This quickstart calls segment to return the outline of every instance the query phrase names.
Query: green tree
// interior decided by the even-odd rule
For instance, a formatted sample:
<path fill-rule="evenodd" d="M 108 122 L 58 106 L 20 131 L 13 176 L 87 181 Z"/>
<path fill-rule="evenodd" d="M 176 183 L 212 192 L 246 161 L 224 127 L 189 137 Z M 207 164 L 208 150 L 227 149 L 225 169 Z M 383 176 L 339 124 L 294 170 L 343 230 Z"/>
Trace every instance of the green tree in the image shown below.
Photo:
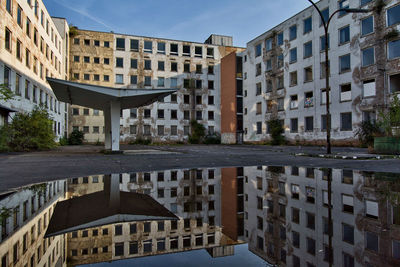
<path fill-rule="evenodd" d="M 9 148 L 14 151 L 46 150 L 52 148 L 56 145 L 55 140 L 55 136 L 52 129 L 53 123 L 47 111 L 42 108 L 35 108 L 31 113 L 17 113 L 14 117 L 12 122 L 7 126 L 6 126 L 9 137 L 8 144 Z"/>
<path fill-rule="evenodd" d="M 379 116 L 380 120 L 379 124 L 380 126 L 385 132 L 387 136 L 400 136 L 400 101 L 397 95 L 394 95 L 393 100 L 388 110 L 379 112 Z"/>
<path fill-rule="evenodd" d="M 270 132 L 272 139 L 272 145 L 280 145 L 284 143 L 284 136 L 282 135 L 284 132 L 284 130 L 281 123 L 278 119 L 273 119 L 268 122 L 270 128 Z"/>
<path fill-rule="evenodd" d="M 15 95 L 11 90 L 9 87 L 4 84 L 0 84 L 0 101 L 7 101 L 13 99 L 13 98 Z"/>

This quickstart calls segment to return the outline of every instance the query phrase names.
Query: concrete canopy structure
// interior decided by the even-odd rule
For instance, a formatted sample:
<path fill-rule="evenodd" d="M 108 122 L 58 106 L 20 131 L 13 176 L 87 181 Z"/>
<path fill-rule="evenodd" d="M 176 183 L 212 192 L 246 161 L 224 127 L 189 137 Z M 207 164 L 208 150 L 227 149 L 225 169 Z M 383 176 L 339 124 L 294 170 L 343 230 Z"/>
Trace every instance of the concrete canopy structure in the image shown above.
<path fill-rule="evenodd" d="M 103 110 L 105 119 L 105 148 L 114 151 L 119 151 L 120 121 L 120 110 L 123 109 L 137 108 L 143 106 L 149 105 L 177 91 L 177 89 L 130 89 L 106 87 L 79 83 L 51 78 L 46 78 L 52 88 L 58 100 L 67 103 L 95 109 Z"/>

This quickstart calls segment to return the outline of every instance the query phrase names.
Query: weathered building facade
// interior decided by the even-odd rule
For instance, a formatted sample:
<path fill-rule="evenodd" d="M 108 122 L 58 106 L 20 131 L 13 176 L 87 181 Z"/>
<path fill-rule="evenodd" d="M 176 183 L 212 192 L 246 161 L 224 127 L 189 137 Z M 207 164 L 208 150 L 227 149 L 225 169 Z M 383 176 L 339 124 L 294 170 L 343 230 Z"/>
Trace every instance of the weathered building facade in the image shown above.
<path fill-rule="evenodd" d="M 244 57 L 244 115 L 245 141 L 254 142 L 265 141 L 270 138 L 269 133 L 268 120 L 279 119 L 284 127 L 286 139 L 293 143 L 311 142 L 316 143 L 323 143 L 326 138 L 326 121 L 325 58 L 324 31 L 319 14 L 313 7 L 310 7 L 249 42 Z M 343 1 L 333 1 L 324 0 L 316 3 L 326 18 L 339 8 L 358 8 L 371 9 L 370 13 L 356 14 L 340 12 L 332 18 L 329 28 L 330 104 L 333 142 L 340 144 L 349 144 L 357 140 L 355 132 L 362 120 L 375 120 L 377 109 L 386 108 L 392 96 L 399 91 L 399 52 L 400 42 L 396 33 L 399 28 L 399 1 L 361 1 L 357 0 Z"/>
<path fill-rule="evenodd" d="M 205 44 L 165 39 L 78 30 L 76 34 L 71 38 L 71 52 L 70 56 L 71 64 L 70 73 L 71 79 L 84 83 L 128 89 L 145 88 L 150 90 L 157 88 L 177 88 L 178 92 L 162 101 L 143 108 L 121 111 L 121 142 L 129 142 L 138 139 L 150 139 L 154 141 L 169 141 L 173 142 L 186 140 L 190 132 L 190 121 L 195 120 L 204 125 L 208 133 L 220 132 L 220 64 L 221 58 L 237 48 L 218 45 L 210 43 L 214 38 L 220 44 L 224 39 L 226 43 L 232 43 L 231 38 L 214 36 Z M 70 132 L 74 129 L 84 131 L 86 142 L 104 141 L 103 119 L 102 112 L 73 106 L 71 110 Z"/>
<path fill-rule="evenodd" d="M 10 100 L 0 104 L 17 112 L 29 112 L 36 106 L 43 105 L 49 112 L 54 122 L 54 131 L 57 137 L 63 136 L 67 130 L 66 123 L 67 117 L 65 104 L 59 102 L 46 81 L 46 77 L 52 77 L 63 79 L 68 79 L 66 68 L 68 63 L 66 59 L 69 53 L 67 44 L 69 28 L 65 19 L 57 18 L 51 18 L 42 1 L 15 1 L 9 0 L 0 2 L 0 82 L 12 90 L 16 97 Z"/>

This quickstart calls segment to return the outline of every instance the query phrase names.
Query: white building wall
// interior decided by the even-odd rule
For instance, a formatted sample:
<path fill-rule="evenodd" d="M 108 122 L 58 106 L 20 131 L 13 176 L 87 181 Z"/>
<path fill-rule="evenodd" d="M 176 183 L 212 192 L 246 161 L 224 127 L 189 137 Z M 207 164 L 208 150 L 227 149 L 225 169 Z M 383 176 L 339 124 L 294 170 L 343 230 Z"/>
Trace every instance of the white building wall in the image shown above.
<path fill-rule="evenodd" d="M 320 24 L 320 16 L 313 7 L 309 7 L 251 41 L 247 45 L 247 59 L 244 63 L 244 72 L 248 79 L 244 79 L 244 90 L 247 90 L 247 95 L 244 99 L 244 105 L 247 109 L 247 113 L 244 117 L 244 128 L 248 130 L 244 141 L 261 141 L 269 139 L 266 122 L 272 117 L 267 111 L 266 101 L 272 98 L 272 93 L 266 93 L 266 62 L 264 57 L 265 51 L 265 40 L 274 34 L 283 32 L 284 40 L 281 50 L 284 56 L 284 64 L 283 68 L 284 78 L 284 88 L 277 91 L 277 95 L 284 97 L 284 111 L 280 111 L 276 114 L 278 119 L 284 119 L 285 136 L 289 141 L 296 142 L 326 140 L 326 132 L 321 130 L 321 115 L 326 114 L 326 105 L 321 103 L 321 89 L 325 88 L 325 79 L 321 79 L 321 62 L 325 62 L 325 55 L 320 48 L 320 37 L 324 35 L 324 29 Z M 358 125 L 362 120 L 362 112 L 358 104 L 362 98 L 362 82 L 359 78 L 358 72 L 361 65 L 360 37 L 361 27 L 361 19 L 370 15 L 370 14 L 349 14 L 342 16 L 335 15 L 329 26 L 330 46 L 329 53 L 331 73 L 330 78 L 331 98 L 332 140 L 353 140 Z M 351 70 L 343 73 L 339 72 L 339 57 L 350 53 L 351 61 Z M 351 101 L 340 101 L 340 84 L 351 83 Z M 352 112 L 352 130 L 341 130 L 341 113 Z M 321 0 L 317 4 L 321 10 L 329 7 L 330 15 L 338 8 L 338 1 Z M 350 26 L 350 41 L 339 45 L 339 29 L 346 26 Z M 313 92 L 314 100 L 314 107 L 304 107 L 305 92 Z M 304 68 L 312 65 L 313 73 L 313 79 L 309 82 L 304 82 Z M 303 57 L 304 44 L 312 40 L 312 56 L 307 58 Z M 312 31 L 304 34 L 303 29 L 304 19 L 312 16 Z M 313 131 L 305 131 L 305 117 L 313 116 L 314 127 Z M 298 109 L 290 109 L 290 96 L 298 94 Z M 291 118 L 298 118 L 298 132 L 290 132 L 290 122 Z M 289 28 L 297 24 L 297 38 L 289 41 Z M 297 47 L 297 61 L 289 64 L 290 49 Z M 289 73 L 297 70 L 297 85 L 291 87 Z M 360 8 L 360 0 L 349 0 L 349 8 Z M 258 44 L 262 44 L 262 55 L 255 58 L 255 49 Z M 256 97 L 256 85 L 260 81 L 262 85 L 262 94 Z M 262 114 L 256 115 L 256 102 L 262 102 Z M 261 63 L 262 68 L 261 75 L 255 76 L 256 63 Z M 262 122 L 262 134 L 256 134 L 256 122 Z"/>

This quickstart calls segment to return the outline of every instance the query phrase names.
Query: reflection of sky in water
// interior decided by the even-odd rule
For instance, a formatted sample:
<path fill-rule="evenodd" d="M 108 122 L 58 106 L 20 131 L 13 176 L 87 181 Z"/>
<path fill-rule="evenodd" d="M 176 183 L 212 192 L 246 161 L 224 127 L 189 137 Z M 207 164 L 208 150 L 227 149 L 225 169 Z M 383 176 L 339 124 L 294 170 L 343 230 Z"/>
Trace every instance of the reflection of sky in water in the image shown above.
<path fill-rule="evenodd" d="M 203 249 L 180 253 L 161 255 L 149 257 L 136 258 L 112 262 L 110 263 L 100 263 L 95 266 L 144 266 L 148 267 L 165 266 L 167 265 L 176 267 L 181 266 L 197 266 L 201 267 L 208 266 L 228 266 L 232 267 L 237 266 L 269 266 L 266 262 L 248 250 L 248 245 L 246 244 L 235 246 L 235 254 L 232 256 L 217 258 L 213 258 Z M 93 265 L 81 265 L 84 266 L 92 266 Z"/>

